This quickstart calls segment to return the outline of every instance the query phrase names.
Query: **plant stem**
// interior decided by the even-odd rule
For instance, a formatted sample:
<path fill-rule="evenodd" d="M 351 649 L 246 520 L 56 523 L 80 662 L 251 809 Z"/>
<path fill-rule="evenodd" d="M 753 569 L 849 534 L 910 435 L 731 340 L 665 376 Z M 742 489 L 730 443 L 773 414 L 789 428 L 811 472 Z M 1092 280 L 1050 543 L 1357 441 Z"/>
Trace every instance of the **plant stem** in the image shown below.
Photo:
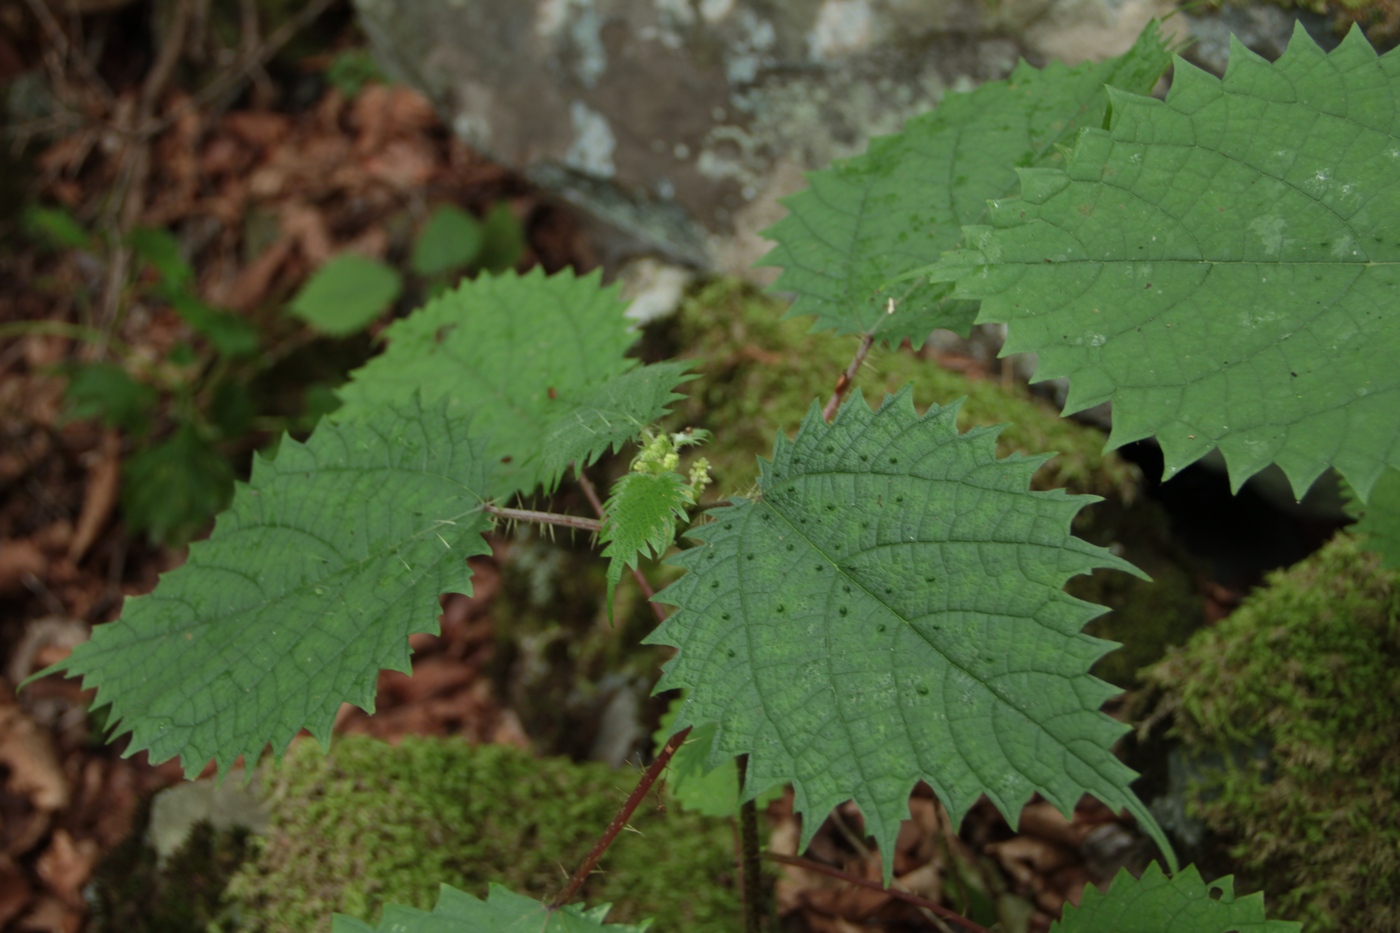
<path fill-rule="evenodd" d="M 625 826 L 662 772 L 674 753 L 686 739 L 691 730 L 689 727 L 672 736 L 647 770 L 602 835 L 588 854 L 565 888 L 550 905 L 551 909 L 557 909 L 570 901 L 582 886 L 614 839 Z"/>
<path fill-rule="evenodd" d="M 892 888 L 885 888 L 878 883 L 808 859 L 770 852 L 766 855 L 771 860 L 829 876 L 859 886 L 887 894 L 892 897 L 925 909 L 959 926 L 967 933 L 992 933 L 986 928 L 942 905 L 911 893 Z"/>
<path fill-rule="evenodd" d="M 582 517 L 562 514 L 501 507 L 488 503 L 483 505 L 483 511 L 505 519 L 561 526 L 598 533 L 603 525 L 599 521 Z"/>
<path fill-rule="evenodd" d="M 740 825 L 742 846 L 741 861 L 742 890 L 745 920 L 745 933 L 760 933 L 764 911 L 761 882 L 760 857 L 757 822 L 756 805 L 753 799 L 740 804 Z M 746 786 L 748 755 L 740 755 L 737 759 L 740 792 Z"/>
<path fill-rule="evenodd" d="M 860 345 L 852 361 L 843 374 L 839 377 L 833 394 L 824 407 L 822 414 L 824 421 L 829 422 L 834 416 L 844 395 L 852 383 L 873 344 L 875 337 L 875 333 L 873 329 L 863 337 Z"/>

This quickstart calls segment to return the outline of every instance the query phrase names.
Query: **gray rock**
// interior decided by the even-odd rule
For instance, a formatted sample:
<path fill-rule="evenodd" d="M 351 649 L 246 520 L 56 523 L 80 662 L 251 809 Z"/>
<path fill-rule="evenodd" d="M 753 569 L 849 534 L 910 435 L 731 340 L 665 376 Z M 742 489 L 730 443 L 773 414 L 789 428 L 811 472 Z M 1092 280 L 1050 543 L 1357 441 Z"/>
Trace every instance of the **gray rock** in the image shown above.
<path fill-rule="evenodd" d="M 356 0 L 362 21 L 387 71 L 425 91 L 466 142 L 565 198 L 621 236 L 601 241 L 602 254 L 612 263 L 631 252 L 653 251 L 709 271 L 744 274 L 768 249 L 758 233 L 783 215 L 777 198 L 803 187 L 802 173 L 862 151 L 871 137 L 899 130 L 906 118 L 935 106 L 947 91 L 1005 76 L 1022 54 L 1034 60 L 1102 58 L 1126 50 L 1148 19 L 1170 10 L 1169 0 L 1002 0 L 996 5 L 969 0 L 527 0 L 515 3 L 475 0 L 420 5 L 397 0 Z"/>

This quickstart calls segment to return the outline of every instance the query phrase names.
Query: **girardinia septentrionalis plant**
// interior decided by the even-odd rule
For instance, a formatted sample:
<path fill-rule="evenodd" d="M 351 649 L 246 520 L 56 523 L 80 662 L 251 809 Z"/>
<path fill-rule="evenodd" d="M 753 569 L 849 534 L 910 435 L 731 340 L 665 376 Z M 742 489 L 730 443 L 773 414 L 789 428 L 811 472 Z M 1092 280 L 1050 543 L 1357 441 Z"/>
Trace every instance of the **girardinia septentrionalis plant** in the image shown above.
<path fill-rule="evenodd" d="M 1069 376 L 1071 409 L 1112 398 L 1116 409 L 1111 445 L 1154 434 L 1172 472 L 1219 445 L 1237 485 L 1271 461 L 1302 491 L 1327 466 L 1339 470 L 1363 503 L 1375 488 L 1374 539 L 1394 539 L 1389 474 L 1400 464 L 1395 265 L 1400 235 L 1400 56 L 1378 57 L 1356 33 L 1329 55 L 1300 33 L 1274 66 L 1237 46 L 1223 82 L 1180 63 L 1166 103 L 1144 97 L 1169 62 L 1153 28 L 1126 55 L 1101 65 L 1017 72 L 946 104 L 858 158 L 810 176 L 811 190 L 788 200 L 793 216 L 772 229 L 782 284 L 823 327 L 863 335 L 861 350 L 980 320 L 1007 323 L 1010 350 L 1038 350 L 1042 376 Z M 711 766 L 744 756 L 746 797 L 791 782 L 808 837 L 832 805 L 855 799 L 881 849 L 889 852 L 913 783 L 926 780 L 956 819 L 984 793 L 1010 820 L 1033 792 L 1066 811 L 1086 792 L 1133 814 L 1176 866 L 1161 831 L 1128 786 L 1134 776 L 1109 751 L 1122 728 L 1097 710 L 1111 691 L 1087 670 L 1110 647 L 1079 630 L 1099 610 L 1060 591 L 1068 576 L 1125 563 L 1069 534 L 1069 521 L 1090 499 L 1027 488 L 1040 457 L 995 458 L 991 429 L 957 434 L 951 405 L 916 413 L 904 391 L 871 408 L 858 394 L 825 419 L 816 404 L 791 440 L 781 436 L 757 488 L 690 527 L 696 545 L 674 559 L 687 573 L 657 599 L 679 608 L 649 639 L 678 649 L 660 684 L 689 688 L 673 728 L 706 726 Z M 283 747 L 303 725 L 324 741 L 340 701 L 372 708 L 376 670 L 408 667 L 407 634 L 435 630 L 438 592 L 471 589 L 464 558 L 480 551 L 493 517 L 561 519 L 503 506 L 628 443 L 648 442 L 686 373 L 677 363 L 637 367 L 616 295 L 588 277 L 487 276 L 442 297 L 389 330 L 390 347 L 344 389 L 346 407 L 304 444 L 286 443 L 275 462 L 260 462 L 207 543 L 55 669 L 82 676 L 134 751 L 183 758 L 187 773 Z M 1187 871 L 1170 880 L 1156 868 L 1139 880 L 1122 877 L 1063 918 L 1059 930 L 1285 931 L 1297 925 L 1263 920 L 1262 903 Z M 683 477 L 675 451 L 648 448 L 600 518 L 567 521 L 605 532 L 615 573 L 667 545 L 703 485 L 703 471 Z M 599 913 L 539 907 L 493 891 L 491 928 L 580 929 L 601 923 Z M 443 914 L 396 918 L 406 930 L 446 925 L 448 911 L 489 909 L 450 893 Z"/>

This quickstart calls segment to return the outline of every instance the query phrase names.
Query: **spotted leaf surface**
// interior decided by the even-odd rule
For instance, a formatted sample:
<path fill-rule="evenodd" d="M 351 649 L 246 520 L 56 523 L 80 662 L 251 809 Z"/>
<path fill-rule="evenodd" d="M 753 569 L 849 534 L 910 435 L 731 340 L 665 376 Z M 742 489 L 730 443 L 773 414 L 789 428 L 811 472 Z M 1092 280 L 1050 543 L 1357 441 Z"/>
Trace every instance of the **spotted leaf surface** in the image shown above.
<path fill-rule="evenodd" d="M 1223 81 L 1180 61 L 1166 102 L 1113 90 L 1111 130 L 1085 130 L 1066 167 L 1022 170 L 1020 196 L 993 203 L 989 225 L 966 229 L 967 251 L 947 257 L 933 278 L 957 280 L 956 296 L 982 301 L 979 320 L 1008 324 L 1007 352 L 1039 352 L 1038 378 L 1069 377 L 1069 412 L 1113 401 L 1112 446 L 1155 435 L 1164 451 L 1168 476 L 1218 446 L 1236 487 L 1271 462 L 1280 465 L 1300 497 L 1323 470 L 1332 465 L 1365 497 L 1385 467 L 1400 465 L 1400 313 L 1400 52 L 1378 57 L 1356 28 L 1334 52 L 1326 54 L 1299 28 L 1283 57 L 1271 65 L 1235 42 Z"/>
<path fill-rule="evenodd" d="M 270 742 L 278 755 L 302 727 L 310 729 L 325 746 L 340 704 L 348 701 L 372 712 L 379 670 L 409 671 L 409 635 L 438 630 L 439 594 L 472 591 L 466 558 L 488 552 L 482 534 L 490 525 L 480 508 L 490 471 L 466 419 L 449 413 L 444 403 L 423 407 L 412 399 L 346 425 L 322 425 L 305 445 L 285 439 L 275 461 L 256 460 L 250 482 L 239 487 L 208 541 L 193 544 L 186 564 L 163 576 L 154 593 L 128 600 L 120 620 L 101 626 L 56 669 L 82 676 L 85 687 L 98 689 L 94 707 L 109 705 L 114 732 L 132 734 L 128 755 L 147 748 L 154 763 L 178 756 L 192 778 L 213 758 L 223 773 L 242 754 L 252 764 Z"/>
<path fill-rule="evenodd" d="M 1081 633 L 1082 625 L 1104 610 L 1063 593 L 1065 579 L 1100 567 L 1133 568 L 1068 533 L 1071 519 L 1092 497 L 1029 491 L 1029 479 L 1046 457 L 995 459 L 995 429 L 956 433 L 954 405 L 916 415 L 907 387 L 873 412 L 858 395 L 827 425 L 814 404 L 794 441 L 779 439 L 772 464 L 763 463 L 758 496 L 712 513 L 714 520 L 689 533 L 701 543 L 673 559 L 689 572 L 659 597 L 680 608 L 648 640 L 678 648 L 657 689 L 689 689 L 674 728 L 717 722 L 710 765 L 748 753 L 748 794 L 791 781 L 806 843 L 832 807 L 854 798 L 883 851 L 890 852 L 914 783 L 927 780 L 956 822 L 984 792 L 1013 824 L 1025 800 L 1038 791 L 1067 814 L 1084 792 L 1132 813 L 1161 840 L 1157 826 L 1127 786 L 1134 775 L 1109 749 L 1125 728 L 1098 710 L 1115 689 L 1089 675 L 1089 666 L 1112 645 Z"/>

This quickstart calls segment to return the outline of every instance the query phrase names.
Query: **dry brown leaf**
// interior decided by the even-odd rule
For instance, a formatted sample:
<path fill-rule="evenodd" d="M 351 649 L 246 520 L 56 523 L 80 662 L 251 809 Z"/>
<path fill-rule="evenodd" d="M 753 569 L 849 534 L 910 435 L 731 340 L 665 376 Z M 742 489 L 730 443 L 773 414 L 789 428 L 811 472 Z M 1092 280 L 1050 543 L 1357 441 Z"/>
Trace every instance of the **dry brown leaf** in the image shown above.
<path fill-rule="evenodd" d="M 27 798 L 37 810 L 52 812 L 66 807 L 70 799 L 70 789 L 53 747 L 51 736 L 39 728 L 19 706 L 8 705 L 0 708 L 0 762 L 10 770 L 7 790 L 16 795 Z M 6 684 L 3 692 L 12 696 L 14 691 Z"/>
<path fill-rule="evenodd" d="M 55 896 L 46 896 L 38 900 L 36 905 L 16 926 L 17 933 L 78 933 L 83 924 L 84 916 L 82 911 L 70 906 Z"/>
<path fill-rule="evenodd" d="M 0 855 L 0 929 L 8 929 L 11 921 L 22 912 L 29 903 L 33 893 L 32 889 L 24 873 L 8 855 Z"/>
<path fill-rule="evenodd" d="M 98 854 L 97 844 L 91 839 L 74 840 L 66 830 L 60 828 L 54 832 L 50 846 L 36 861 L 36 873 L 50 889 L 72 907 L 81 909 L 84 904 L 82 890 L 91 876 Z"/>
<path fill-rule="evenodd" d="M 0 595 L 14 595 L 24 591 L 24 578 L 30 575 L 41 576 L 48 563 L 47 558 L 39 546 L 29 540 L 0 541 Z"/>

